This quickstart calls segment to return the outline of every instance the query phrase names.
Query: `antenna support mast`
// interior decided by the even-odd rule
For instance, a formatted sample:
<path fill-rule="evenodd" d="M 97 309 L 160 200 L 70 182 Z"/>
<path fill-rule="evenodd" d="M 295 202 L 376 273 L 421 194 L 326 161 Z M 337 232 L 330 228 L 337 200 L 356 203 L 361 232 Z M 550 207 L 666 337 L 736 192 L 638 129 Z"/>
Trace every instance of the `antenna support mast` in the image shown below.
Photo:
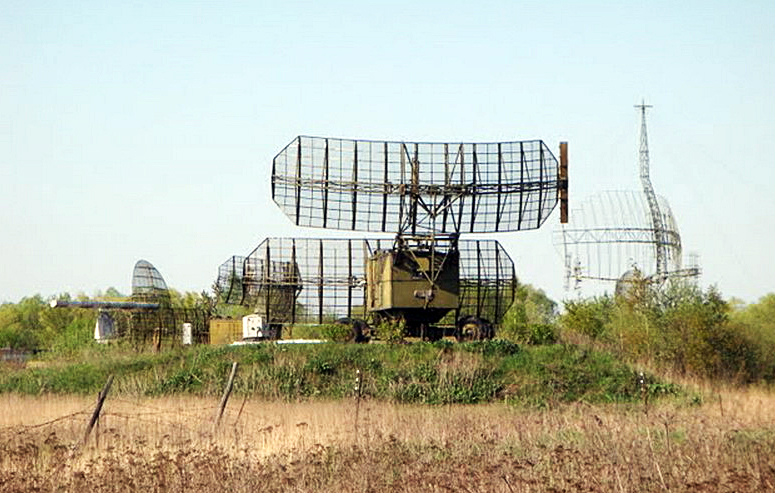
<path fill-rule="evenodd" d="M 639 161 L 640 179 L 644 194 L 646 198 L 650 214 L 656 252 L 656 268 L 655 279 L 659 281 L 665 279 L 668 271 L 668 260 L 665 245 L 666 241 L 665 237 L 665 230 L 659 205 L 655 192 L 650 179 L 650 167 L 646 121 L 646 109 L 651 108 L 653 105 L 646 105 L 644 100 L 640 105 L 635 105 L 641 112 L 641 128 L 639 152 Z"/>

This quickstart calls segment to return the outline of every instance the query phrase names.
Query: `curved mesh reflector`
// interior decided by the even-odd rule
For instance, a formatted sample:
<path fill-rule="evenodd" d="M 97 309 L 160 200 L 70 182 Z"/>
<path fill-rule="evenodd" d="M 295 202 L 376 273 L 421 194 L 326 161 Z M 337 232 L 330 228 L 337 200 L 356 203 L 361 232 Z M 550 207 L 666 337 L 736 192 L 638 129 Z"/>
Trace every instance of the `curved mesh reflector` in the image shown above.
<path fill-rule="evenodd" d="M 658 197 L 661 220 L 664 230 L 655 233 L 646 196 L 642 192 L 630 191 L 607 191 L 593 195 L 572 210 L 570 223 L 554 230 L 554 245 L 565 256 L 566 268 L 573 278 L 615 281 L 635 267 L 645 276 L 656 274 L 656 245 L 658 241 L 664 246 L 668 263 L 668 272 L 681 270 L 682 248 L 680 234 L 669 204 L 664 198 Z"/>
<path fill-rule="evenodd" d="M 296 225 L 347 230 L 399 233 L 472 233 L 528 230 L 540 227 L 557 203 L 558 177 L 558 162 L 544 142 L 540 140 L 492 143 L 419 143 L 374 141 L 298 136 L 273 159 L 272 195 L 275 202 Z"/>
<path fill-rule="evenodd" d="M 139 260 L 134 266 L 132 282 L 132 295 L 146 295 L 163 294 L 168 292 L 167 286 L 163 278 L 159 272 L 150 262 L 143 260 Z"/>
<path fill-rule="evenodd" d="M 217 284 L 222 302 L 249 306 L 275 323 L 325 323 L 334 321 L 341 317 L 365 318 L 366 259 L 377 250 L 393 248 L 394 239 L 351 239 L 267 238 L 246 257 L 232 257 L 220 266 Z M 454 323 L 455 315 L 477 315 L 498 324 L 513 302 L 516 286 L 514 263 L 498 241 L 492 240 L 460 240 L 457 245 L 460 252 L 460 306 L 442 323 Z"/>

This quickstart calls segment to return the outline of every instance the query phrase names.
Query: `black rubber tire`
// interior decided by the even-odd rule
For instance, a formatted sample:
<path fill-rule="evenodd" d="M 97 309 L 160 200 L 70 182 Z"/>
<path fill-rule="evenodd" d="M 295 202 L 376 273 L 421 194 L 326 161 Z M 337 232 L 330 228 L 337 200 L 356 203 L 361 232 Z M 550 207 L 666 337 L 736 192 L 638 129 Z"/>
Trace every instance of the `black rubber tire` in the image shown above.
<path fill-rule="evenodd" d="M 488 340 L 494 338 L 494 329 L 491 323 L 486 319 L 470 315 L 460 316 L 456 324 L 455 336 L 458 342 Z"/>
<path fill-rule="evenodd" d="M 352 332 L 351 342 L 360 343 L 365 343 L 369 342 L 370 338 L 368 334 L 370 332 L 370 328 L 366 322 L 362 320 L 345 317 L 337 320 L 336 324 L 346 325 L 350 327 Z"/>

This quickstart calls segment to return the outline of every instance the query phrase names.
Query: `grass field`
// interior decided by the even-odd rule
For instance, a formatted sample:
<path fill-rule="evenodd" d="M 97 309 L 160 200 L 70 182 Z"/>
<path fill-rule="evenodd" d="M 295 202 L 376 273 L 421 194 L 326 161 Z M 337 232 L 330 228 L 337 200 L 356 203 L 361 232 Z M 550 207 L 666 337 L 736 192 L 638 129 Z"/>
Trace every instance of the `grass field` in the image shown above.
<path fill-rule="evenodd" d="M 79 446 L 95 398 L 58 395 L 29 396 L 0 394 L 0 490 L 5 491 L 359 491 L 492 491 L 515 492 L 542 491 L 765 491 L 775 489 L 775 394 L 760 389 L 712 391 L 698 388 L 703 404 L 694 405 L 665 399 L 647 407 L 642 402 L 603 405 L 565 404 L 544 411 L 497 404 L 429 406 L 401 405 L 375 400 L 363 400 L 357 410 L 355 400 L 295 402 L 276 402 L 233 396 L 219 431 L 212 428 L 218 398 L 188 397 L 129 398 L 119 395 L 107 398 L 100 425 L 85 445 Z"/>

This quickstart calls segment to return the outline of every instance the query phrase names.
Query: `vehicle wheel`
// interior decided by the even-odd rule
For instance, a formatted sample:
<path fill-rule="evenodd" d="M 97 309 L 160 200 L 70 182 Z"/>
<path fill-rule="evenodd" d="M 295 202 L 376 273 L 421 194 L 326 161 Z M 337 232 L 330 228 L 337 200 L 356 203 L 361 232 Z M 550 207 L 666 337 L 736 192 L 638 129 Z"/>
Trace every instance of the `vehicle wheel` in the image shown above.
<path fill-rule="evenodd" d="M 366 322 L 362 320 L 345 317 L 336 321 L 337 324 L 346 325 L 350 327 L 352 332 L 351 342 L 360 343 L 364 343 L 369 342 L 370 338 L 369 336 L 370 328 Z"/>
<path fill-rule="evenodd" d="M 460 317 L 456 325 L 455 337 L 459 342 L 483 340 L 488 340 L 494 338 L 494 329 L 491 323 L 486 319 L 470 315 Z"/>

